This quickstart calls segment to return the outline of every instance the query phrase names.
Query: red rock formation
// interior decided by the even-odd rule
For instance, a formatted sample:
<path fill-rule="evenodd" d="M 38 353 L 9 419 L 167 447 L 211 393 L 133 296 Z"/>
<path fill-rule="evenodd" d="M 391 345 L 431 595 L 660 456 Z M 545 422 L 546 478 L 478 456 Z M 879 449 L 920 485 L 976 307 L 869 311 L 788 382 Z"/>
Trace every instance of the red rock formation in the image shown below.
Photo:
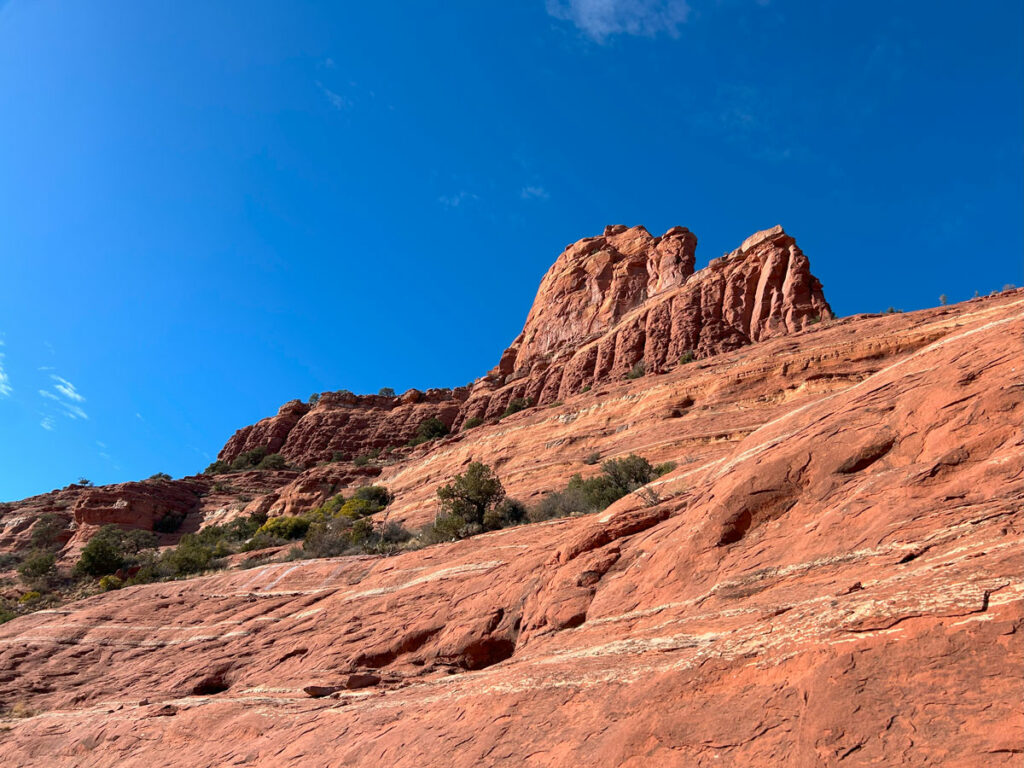
<path fill-rule="evenodd" d="M 391 557 L 352 557 L 286 563 L 116 591 L 0 625 L 0 702 L 24 715 L 5 721 L 0 764 L 24 766 L 337 765 L 742 766 L 1019 765 L 1024 731 L 1021 631 L 1024 627 L 1024 466 L 1019 341 L 1024 331 L 1024 291 L 908 315 L 854 317 L 708 359 L 660 377 L 607 384 L 552 409 L 531 409 L 493 426 L 475 428 L 384 472 L 402 497 L 475 455 L 497 466 L 511 491 L 553 482 L 586 451 L 637 452 L 680 464 L 653 487 L 658 497 L 632 495 L 600 514 L 520 527 Z"/>
<path fill-rule="evenodd" d="M 807 258 L 780 226 L 751 235 L 739 248 L 693 273 L 696 237 L 685 228 L 675 227 L 661 237 L 653 237 L 643 228 L 608 227 L 602 237 L 587 238 L 567 248 L 545 276 L 522 333 L 504 353 L 497 368 L 475 388 L 462 416 L 492 417 L 501 413 L 512 398 L 527 397 L 539 405 L 556 401 L 602 382 L 622 378 L 640 363 L 649 374 L 675 366 L 684 353 L 704 358 L 777 336 L 792 333 L 832 316 L 818 280 L 811 275 Z"/>
<path fill-rule="evenodd" d="M 33 524 L 44 514 L 56 515 L 67 527 L 62 557 L 67 561 L 76 558 L 81 548 L 102 525 L 113 524 L 123 527 L 153 530 L 154 525 L 167 517 L 183 520 L 191 513 L 199 513 L 202 494 L 207 490 L 208 482 L 201 477 L 177 481 L 151 480 L 96 487 L 73 485 L 64 489 L 10 504 L 0 519 L 0 552 L 26 550 L 30 545 Z M 176 541 L 176 535 L 164 540 Z"/>
<path fill-rule="evenodd" d="M 602 236 L 586 238 L 566 248 L 543 279 L 523 330 L 502 356 L 498 366 L 469 390 L 412 390 L 399 398 L 353 395 L 347 392 L 325 393 L 315 407 L 294 400 L 284 405 L 276 416 L 237 431 L 218 456 L 229 462 L 246 450 L 261 447 L 281 454 L 298 466 L 309 467 L 338 455 L 351 459 L 370 450 L 404 446 L 425 418 L 436 417 L 458 429 L 469 417 L 498 417 L 513 398 L 529 398 L 536 404 L 549 404 L 604 382 L 621 379 L 640 362 L 651 373 L 673 368 L 685 352 L 703 358 L 800 330 L 832 315 L 818 280 L 811 275 L 807 258 L 780 226 L 752 235 L 736 250 L 694 273 L 696 237 L 684 227 L 674 227 L 660 237 L 653 237 L 644 227 L 608 226 Z"/>
<path fill-rule="evenodd" d="M 273 453 L 280 453 L 290 462 L 301 467 L 309 467 L 339 457 L 350 460 L 370 451 L 404 446 L 414 436 L 422 421 L 436 417 L 450 427 L 455 421 L 468 392 L 464 387 L 454 389 L 431 389 L 424 393 L 414 389 L 395 397 L 372 395 L 357 396 L 349 392 L 327 392 L 322 394 L 314 407 L 296 400 L 285 404 L 275 416 L 237 431 L 221 451 L 218 458 L 229 462 L 245 451 L 262 447 Z"/>

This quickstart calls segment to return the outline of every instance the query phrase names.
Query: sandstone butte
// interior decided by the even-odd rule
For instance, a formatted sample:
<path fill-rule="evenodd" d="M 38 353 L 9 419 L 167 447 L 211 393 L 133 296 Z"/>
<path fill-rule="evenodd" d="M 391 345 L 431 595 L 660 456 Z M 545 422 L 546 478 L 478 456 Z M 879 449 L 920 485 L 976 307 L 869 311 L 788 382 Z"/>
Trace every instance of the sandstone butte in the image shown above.
<path fill-rule="evenodd" d="M 220 454 L 226 461 L 255 446 L 280 452 L 299 469 L 64 489 L 8 505 L 0 515 L 0 549 L 23 549 L 41 512 L 57 512 L 67 520 L 65 563 L 104 522 L 146 528 L 169 513 L 184 517 L 183 532 L 259 508 L 274 514 L 301 512 L 336 491 L 378 481 L 397 493 L 391 516 L 414 526 L 432 517 L 434 489 L 475 459 L 495 466 L 510 494 L 529 502 L 594 468 L 582 462 L 591 452 L 677 462 L 675 470 L 596 515 L 526 525 L 388 557 L 361 556 L 287 562 L 105 593 L 0 624 L 0 703 L 21 713 L 0 723 L 0 766 L 830 766 L 1024 766 L 1023 609 L 1022 290 L 925 311 L 834 319 L 804 254 L 780 227 L 756 234 L 733 252 L 694 272 L 695 236 L 681 227 L 655 238 L 642 228 L 612 227 L 567 248 L 544 278 L 525 327 L 492 371 L 466 388 L 379 397 L 326 392 L 314 407 L 293 400 L 272 417 L 236 432 Z M 359 467 L 351 460 L 365 451 L 402 446 L 429 415 L 455 427 L 452 435 Z M 513 397 L 532 397 L 537 406 L 495 421 Z M 624 378 L 642 360 L 646 376 Z M 474 415 L 486 423 L 458 431 Z"/>

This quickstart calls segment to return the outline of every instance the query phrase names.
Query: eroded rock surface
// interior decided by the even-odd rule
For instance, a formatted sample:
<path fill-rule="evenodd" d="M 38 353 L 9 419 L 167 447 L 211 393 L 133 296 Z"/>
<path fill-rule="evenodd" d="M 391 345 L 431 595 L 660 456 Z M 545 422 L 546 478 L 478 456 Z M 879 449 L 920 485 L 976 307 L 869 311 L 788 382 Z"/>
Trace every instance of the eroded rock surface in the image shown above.
<path fill-rule="evenodd" d="M 131 587 L 0 625 L 0 702 L 25 716 L 4 722 L 0 763 L 25 766 L 338 765 L 589 765 L 600 766 L 1019 765 L 1024 734 L 1022 557 L 1024 550 L 1021 351 L 1024 291 L 918 313 L 850 318 L 816 325 L 641 379 L 604 383 L 551 408 L 536 408 L 449 438 L 381 471 L 398 498 L 394 514 L 417 520 L 436 484 L 473 457 L 495 464 L 513 496 L 561 486 L 591 450 L 679 462 L 644 498 L 634 493 L 599 515 L 528 525 L 388 558 L 357 557 L 284 563 L 185 581 Z"/>
<path fill-rule="evenodd" d="M 229 462 L 245 451 L 261 447 L 280 454 L 297 466 L 307 468 L 339 456 L 350 460 L 369 451 L 404 447 L 424 419 L 435 417 L 457 430 L 469 418 L 492 419 L 500 415 L 514 398 L 527 398 L 537 405 L 550 404 L 597 385 L 622 379 L 640 363 L 649 374 L 676 368 L 682 356 L 704 359 L 778 336 L 794 333 L 832 316 L 820 283 L 811 273 L 808 259 L 780 226 L 751 235 L 739 248 L 694 273 L 696 238 L 689 230 L 676 226 L 660 237 L 652 236 L 644 227 L 608 226 L 602 236 L 583 239 L 567 247 L 544 277 L 522 332 L 502 356 L 497 367 L 470 388 L 408 392 L 399 397 L 357 396 L 347 392 L 324 393 L 314 407 L 296 400 L 283 405 L 278 414 L 237 431 L 218 456 Z"/>

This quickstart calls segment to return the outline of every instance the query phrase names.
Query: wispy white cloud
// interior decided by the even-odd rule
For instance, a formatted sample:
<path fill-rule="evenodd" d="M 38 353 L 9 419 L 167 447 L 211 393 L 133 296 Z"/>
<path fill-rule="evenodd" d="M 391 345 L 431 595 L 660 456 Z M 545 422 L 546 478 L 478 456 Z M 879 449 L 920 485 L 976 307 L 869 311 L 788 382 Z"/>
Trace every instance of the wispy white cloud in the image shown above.
<path fill-rule="evenodd" d="M 623 34 L 652 37 L 662 33 L 676 38 L 679 34 L 679 27 L 689 20 L 691 9 L 686 0 L 547 0 L 546 7 L 549 14 L 558 19 L 570 21 L 591 39 L 601 43 L 612 35 Z"/>
<path fill-rule="evenodd" d="M 9 376 L 4 369 L 4 353 L 0 353 L 0 397 L 6 397 L 10 395 L 13 390 L 12 386 L 10 384 Z"/>
<path fill-rule="evenodd" d="M 75 385 L 66 379 L 52 373 L 50 377 L 55 383 L 53 390 L 39 389 L 38 394 L 43 398 L 55 403 L 62 409 L 65 416 L 74 420 L 80 419 L 88 420 L 88 415 L 79 404 L 85 402 L 86 398 L 79 393 Z"/>
<path fill-rule="evenodd" d="M 316 81 L 316 84 L 326 97 L 331 105 L 338 110 L 343 110 L 351 106 L 351 103 L 343 96 L 328 88 L 320 81 Z"/>
<path fill-rule="evenodd" d="M 523 199 L 527 199 L 546 200 L 551 196 L 543 186 L 535 185 L 528 185 L 530 186 L 523 187 L 520 193 L 520 197 Z"/>
<path fill-rule="evenodd" d="M 72 419 L 79 419 L 88 420 L 88 416 L 82 408 L 76 405 L 63 402 L 60 404 L 65 410 L 65 415 Z"/>
<path fill-rule="evenodd" d="M 59 376 L 51 374 L 51 379 L 58 382 L 54 388 L 68 399 L 77 402 L 84 402 L 85 398 L 79 393 L 71 382 Z"/>
<path fill-rule="evenodd" d="M 443 195 L 438 198 L 438 202 L 444 206 L 450 208 L 457 208 L 469 201 L 474 201 L 479 199 L 478 195 L 465 190 L 461 190 L 453 195 Z"/>
<path fill-rule="evenodd" d="M 49 431 L 53 431 L 55 427 L 55 422 L 53 418 L 48 415 L 41 420 L 40 425 L 43 429 Z"/>

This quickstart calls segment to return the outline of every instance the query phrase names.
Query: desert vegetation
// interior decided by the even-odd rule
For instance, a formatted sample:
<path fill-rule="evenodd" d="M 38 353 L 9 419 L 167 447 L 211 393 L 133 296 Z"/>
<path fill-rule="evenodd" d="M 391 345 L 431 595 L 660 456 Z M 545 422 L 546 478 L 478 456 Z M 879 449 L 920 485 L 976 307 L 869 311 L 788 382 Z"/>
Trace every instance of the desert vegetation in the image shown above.
<path fill-rule="evenodd" d="M 472 461 L 465 470 L 436 489 L 437 512 L 431 523 L 412 531 L 387 517 L 395 497 L 384 485 L 369 485 L 332 496 L 303 514 L 269 517 L 264 513 L 254 513 L 183 535 L 175 546 L 159 548 L 156 532 L 171 532 L 181 525 L 181 519 L 156 521 L 152 531 L 105 525 L 90 538 L 72 568 L 58 568 L 58 554 L 67 536 L 65 520 L 53 513 L 41 516 L 31 530 L 32 549 L 23 556 L 8 555 L 0 565 L 16 569 L 24 590 L 17 600 L 0 602 L 0 621 L 92 593 L 157 581 L 183 578 L 228 567 L 233 560 L 243 568 L 275 560 L 368 554 L 383 555 L 461 539 L 513 526 L 600 511 L 630 493 L 640 491 L 654 479 L 674 468 L 673 462 L 653 466 L 647 459 L 634 454 L 601 462 L 600 472 L 588 478 L 575 473 L 562 490 L 549 493 L 532 507 L 508 496 L 498 474 L 487 464 Z M 237 466 L 259 467 L 272 455 L 263 451 L 249 451 Z M 598 464 L 601 455 L 595 451 L 584 458 L 585 464 Z M 655 503 L 661 498 L 651 491 L 644 503 Z M 433 434 L 441 430 L 430 423 L 423 432 Z"/>
<path fill-rule="evenodd" d="M 212 463 L 204 470 L 204 474 L 212 475 L 253 470 L 285 470 L 292 469 L 280 453 L 270 453 L 267 448 L 259 447 L 242 453 L 229 463 L 222 460 L 217 460 Z"/>
<path fill-rule="evenodd" d="M 530 398 L 518 398 L 518 397 L 511 400 L 506 407 L 506 408 L 499 418 L 504 418 L 513 414 L 517 413 L 533 406 L 533 400 Z"/>
<path fill-rule="evenodd" d="M 421 422 L 414 437 L 409 441 L 408 446 L 413 447 L 435 439 L 443 437 L 449 434 L 449 427 L 439 419 L 435 417 L 431 417 Z"/>

